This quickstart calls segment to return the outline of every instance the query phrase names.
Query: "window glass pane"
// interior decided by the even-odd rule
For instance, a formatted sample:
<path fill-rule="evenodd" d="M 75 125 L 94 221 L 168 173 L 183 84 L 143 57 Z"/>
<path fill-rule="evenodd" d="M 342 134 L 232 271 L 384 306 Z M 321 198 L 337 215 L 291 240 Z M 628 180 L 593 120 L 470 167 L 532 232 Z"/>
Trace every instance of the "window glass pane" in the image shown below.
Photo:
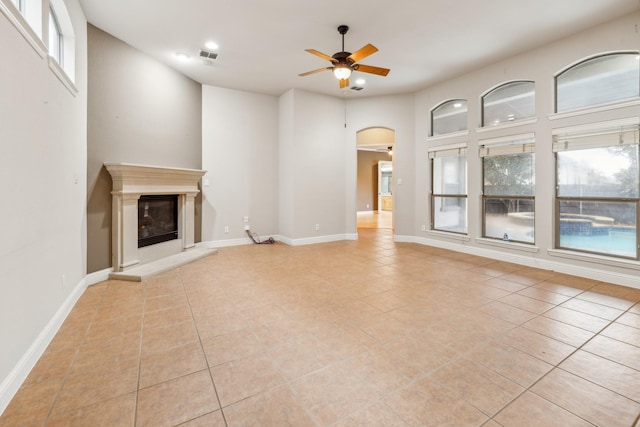
<path fill-rule="evenodd" d="M 501 86 L 493 90 L 482 98 L 483 118 L 483 126 L 493 126 L 535 116 L 535 86 L 534 82 L 512 82 Z"/>
<path fill-rule="evenodd" d="M 514 154 L 491 156 L 487 156 L 483 158 L 484 173 L 484 194 L 490 196 L 494 195 L 503 196 L 534 196 L 535 192 L 535 180 L 534 153 L 521 153 Z"/>
<path fill-rule="evenodd" d="M 485 199 L 484 208 L 485 232 L 484 236 L 492 238 L 530 243 L 534 243 L 534 201 L 529 199 L 508 199 Z"/>
<path fill-rule="evenodd" d="M 444 194 L 459 195 L 466 194 L 466 156 L 448 156 L 446 157 L 437 157 L 433 159 L 433 194 Z"/>
<path fill-rule="evenodd" d="M 606 103 L 640 97 L 640 67 L 637 53 L 629 54 L 614 54 L 602 56 L 585 61 L 567 70 L 556 77 L 556 112 L 566 111 Z"/>
<path fill-rule="evenodd" d="M 614 198 L 637 198 L 639 173 L 638 164 L 638 145 L 598 148 L 557 152 L 557 167 L 558 197 L 591 197 Z"/>
<path fill-rule="evenodd" d="M 458 197 L 443 197 L 433 196 L 433 228 L 436 230 L 460 233 L 467 233 L 467 202 L 466 198 Z"/>
<path fill-rule="evenodd" d="M 559 201 L 560 223 L 560 247 L 612 255 L 636 258 L 637 254 L 636 232 L 637 216 L 635 203 L 621 202 L 573 201 Z"/>
<path fill-rule="evenodd" d="M 467 130 L 467 100 L 453 100 L 443 103 L 432 111 L 431 124 L 432 122 L 432 136 Z"/>
<path fill-rule="evenodd" d="M 62 64 L 61 36 L 61 33 L 53 8 L 50 8 L 49 19 L 49 52 L 50 56 L 54 58 L 61 66 Z"/>

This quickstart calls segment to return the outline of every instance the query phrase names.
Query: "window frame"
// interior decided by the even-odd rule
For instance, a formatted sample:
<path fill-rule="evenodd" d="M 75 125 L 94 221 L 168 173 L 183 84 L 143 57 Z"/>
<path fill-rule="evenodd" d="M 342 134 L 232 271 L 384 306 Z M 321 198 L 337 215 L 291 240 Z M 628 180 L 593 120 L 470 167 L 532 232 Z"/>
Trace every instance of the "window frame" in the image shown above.
<path fill-rule="evenodd" d="M 454 99 L 449 99 L 442 102 L 433 107 L 430 111 L 430 130 L 429 135 L 432 137 L 439 137 L 453 134 L 459 132 L 464 132 L 469 130 L 468 121 L 468 100 L 460 98 L 456 98 Z M 434 134 L 434 113 L 439 109 L 444 107 L 449 104 L 453 105 L 457 102 L 463 102 L 466 109 L 465 114 L 465 128 L 463 129 L 445 133 Z"/>
<path fill-rule="evenodd" d="M 536 107 L 535 103 L 536 89 L 536 85 L 535 81 L 529 80 L 512 80 L 498 85 L 490 89 L 480 96 L 480 116 L 480 128 L 491 128 L 497 126 L 514 123 L 534 118 L 536 117 Z M 516 84 L 519 83 L 530 83 L 533 88 L 533 115 L 516 119 L 490 126 L 485 122 L 485 98 L 490 95 L 496 91 L 501 89 L 509 85 Z"/>
<path fill-rule="evenodd" d="M 553 77 L 553 91 L 554 101 L 553 110 L 554 114 L 564 114 L 576 111 L 592 109 L 608 105 L 640 100 L 640 81 L 639 84 L 639 93 L 634 97 L 611 101 L 607 101 L 600 103 L 586 105 L 561 111 L 558 111 L 558 78 L 585 63 L 609 56 L 630 55 L 640 56 L 640 50 L 624 50 L 620 51 L 606 52 L 590 56 L 569 65 L 555 74 Z M 640 63 L 638 67 L 639 81 L 640 79 Z"/>
<path fill-rule="evenodd" d="M 632 125 L 626 125 L 630 121 L 625 119 L 614 122 L 620 126 L 615 126 L 613 121 L 607 126 L 601 122 L 590 126 L 581 126 L 585 129 L 580 133 L 579 127 L 567 128 L 565 130 L 557 129 L 553 131 L 554 179 L 555 184 L 554 201 L 554 218 L 553 222 L 554 236 L 554 249 L 579 253 L 610 257 L 615 259 L 640 261 L 640 167 L 638 171 L 638 197 L 601 197 L 588 195 L 584 197 L 568 196 L 560 196 L 558 153 L 565 151 L 573 151 L 569 149 L 559 149 L 557 144 L 561 144 L 560 139 L 576 139 L 586 137 L 594 134 L 609 135 L 620 133 L 630 129 L 636 132 L 636 142 L 628 145 L 636 145 L 638 152 L 638 161 L 640 161 L 640 147 L 638 143 L 638 135 L 640 131 L 640 126 L 637 122 Z M 605 252 L 599 252 L 592 250 L 573 247 L 561 246 L 561 214 L 560 210 L 562 202 L 610 203 L 629 203 L 635 205 L 636 221 L 635 241 L 636 245 L 635 257 Z M 588 146 L 588 144 L 572 150 L 616 147 L 612 144 Z M 634 117 L 631 121 L 637 121 Z"/>
<path fill-rule="evenodd" d="M 61 27 L 53 4 L 49 3 L 49 13 L 48 17 L 49 29 L 48 27 L 49 35 L 48 46 L 49 50 L 49 54 L 60 66 L 64 71 L 64 53 L 65 49 L 64 42 L 64 34 Z M 52 43 L 51 36 L 54 35 L 56 39 L 57 51 L 52 51 Z"/>
<path fill-rule="evenodd" d="M 468 168 L 467 143 L 454 144 L 445 146 L 434 147 L 428 150 L 428 155 L 431 172 L 430 174 L 431 182 L 430 194 L 429 198 L 430 204 L 430 231 L 449 233 L 456 235 L 468 236 L 468 220 L 469 216 L 468 205 Z M 454 157 L 453 156 L 464 157 L 465 171 L 465 183 L 466 194 L 435 193 L 434 186 L 435 181 L 434 176 L 435 171 L 434 160 L 437 157 Z M 465 199 L 465 232 L 435 228 L 435 202 L 436 198 L 447 199 Z"/>
<path fill-rule="evenodd" d="M 535 177 L 536 167 L 535 163 L 536 159 L 535 154 L 535 134 L 531 133 L 490 139 L 480 140 L 481 180 L 481 190 L 482 206 L 480 214 L 481 216 L 481 236 L 486 239 L 507 241 L 531 246 L 535 245 L 536 239 L 535 216 Z M 521 153 L 533 154 L 532 173 L 534 179 L 532 195 L 527 196 L 507 194 L 493 195 L 487 195 L 485 189 L 485 157 L 512 155 L 522 154 Z M 533 238 L 531 242 L 527 241 L 514 239 L 510 237 L 505 238 L 496 237 L 487 235 L 486 206 L 489 200 L 504 200 L 522 200 L 531 201 L 533 205 Z"/>

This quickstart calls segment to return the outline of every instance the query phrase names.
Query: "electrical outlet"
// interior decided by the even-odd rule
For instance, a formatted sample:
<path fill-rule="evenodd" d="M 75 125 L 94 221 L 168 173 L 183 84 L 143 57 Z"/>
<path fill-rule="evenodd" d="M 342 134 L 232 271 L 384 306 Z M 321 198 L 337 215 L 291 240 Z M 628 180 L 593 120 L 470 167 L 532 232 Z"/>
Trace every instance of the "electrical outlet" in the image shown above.
<path fill-rule="evenodd" d="M 422 231 L 426 231 L 426 225 L 423 224 L 421 228 Z"/>
<path fill-rule="evenodd" d="M 247 231 L 251 230 L 250 229 L 250 225 L 249 224 L 245 224 L 244 226 L 244 230 Z"/>
<path fill-rule="evenodd" d="M 229 226 L 225 226 L 224 229 L 224 233 L 229 233 L 230 229 L 229 230 Z"/>
<path fill-rule="evenodd" d="M 243 221 L 244 223 L 248 223 L 249 222 L 249 218 L 248 216 L 244 216 Z"/>
<path fill-rule="evenodd" d="M 315 230 L 318 231 L 320 230 L 320 226 L 319 224 L 315 224 Z"/>

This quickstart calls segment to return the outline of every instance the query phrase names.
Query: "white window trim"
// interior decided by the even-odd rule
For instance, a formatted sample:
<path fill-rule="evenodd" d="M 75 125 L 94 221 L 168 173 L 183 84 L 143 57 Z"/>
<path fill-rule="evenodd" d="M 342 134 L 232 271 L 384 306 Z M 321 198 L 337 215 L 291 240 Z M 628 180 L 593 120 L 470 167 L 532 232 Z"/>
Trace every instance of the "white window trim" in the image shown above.
<path fill-rule="evenodd" d="M 75 82 L 75 65 L 76 61 L 75 54 L 76 44 L 74 28 L 66 5 L 63 0 L 50 0 L 50 7 L 54 10 L 61 34 L 62 38 L 60 48 L 62 52 L 63 60 L 63 64 L 59 64 L 60 68 L 71 82 Z"/>
<path fill-rule="evenodd" d="M 48 58 L 48 65 L 50 69 L 57 78 L 74 97 L 78 94 L 78 90 L 73 81 L 69 77 L 65 71 L 58 63 L 56 59 L 50 56 Z"/>
<path fill-rule="evenodd" d="M 521 243 L 517 242 L 507 241 L 500 240 L 482 237 L 476 237 L 475 240 L 478 244 L 480 244 L 498 247 L 505 248 L 511 250 L 516 250 L 524 252 L 535 253 L 539 253 L 539 247 L 532 244 Z"/>
<path fill-rule="evenodd" d="M 423 233 L 430 236 L 437 237 L 446 238 L 451 240 L 462 241 L 466 242 L 470 241 L 470 237 L 466 234 L 454 232 L 449 232 L 437 230 L 430 229 L 423 232 Z"/>
<path fill-rule="evenodd" d="M 537 124 L 538 120 L 537 116 L 532 118 L 528 118 L 519 120 L 515 120 L 511 122 L 508 122 L 493 126 L 489 126 L 481 127 L 476 128 L 476 132 L 479 133 L 491 132 L 491 131 L 504 129 L 533 124 Z"/>
<path fill-rule="evenodd" d="M 427 142 L 436 141 L 452 138 L 459 137 L 464 137 L 469 135 L 469 130 L 465 130 L 463 131 L 459 131 L 446 134 L 439 135 L 433 136 L 428 136 L 427 138 Z"/>
<path fill-rule="evenodd" d="M 36 52 L 41 58 L 46 58 L 48 55 L 48 50 L 38 34 L 31 26 L 25 17 L 20 12 L 10 0 L 0 0 L 0 11 L 6 16 L 9 21 Z"/>
<path fill-rule="evenodd" d="M 591 254 L 572 251 L 564 249 L 548 249 L 547 253 L 551 256 L 599 264 L 615 267 L 618 267 L 628 269 L 640 270 L 640 262 L 633 260 L 610 257 L 602 254 Z"/>
<path fill-rule="evenodd" d="M 552 113 L 547 116 L 549 120 L 558 120 L 572 117 L 583 116 L 588 114 L 597 113 L 638 106 L 640 106 L 640 98 L 636 99 L 624 101 L 613 102 L 592 107 L 583 108 L 560 113 Z"/>

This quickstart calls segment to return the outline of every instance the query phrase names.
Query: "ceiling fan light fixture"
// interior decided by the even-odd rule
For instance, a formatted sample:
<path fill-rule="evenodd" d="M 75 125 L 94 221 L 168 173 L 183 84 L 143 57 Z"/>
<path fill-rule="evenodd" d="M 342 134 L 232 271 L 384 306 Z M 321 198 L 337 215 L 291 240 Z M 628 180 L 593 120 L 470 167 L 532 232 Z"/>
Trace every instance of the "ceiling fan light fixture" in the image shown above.
<path fill-rule="evenodd" d="M 347 65 L 343 64 L 338 64 L 334 66 L 333 71 L 335 77 L 339 80 L 344 80 L 349 78 L 351 74 L 351 70 Z"/>

